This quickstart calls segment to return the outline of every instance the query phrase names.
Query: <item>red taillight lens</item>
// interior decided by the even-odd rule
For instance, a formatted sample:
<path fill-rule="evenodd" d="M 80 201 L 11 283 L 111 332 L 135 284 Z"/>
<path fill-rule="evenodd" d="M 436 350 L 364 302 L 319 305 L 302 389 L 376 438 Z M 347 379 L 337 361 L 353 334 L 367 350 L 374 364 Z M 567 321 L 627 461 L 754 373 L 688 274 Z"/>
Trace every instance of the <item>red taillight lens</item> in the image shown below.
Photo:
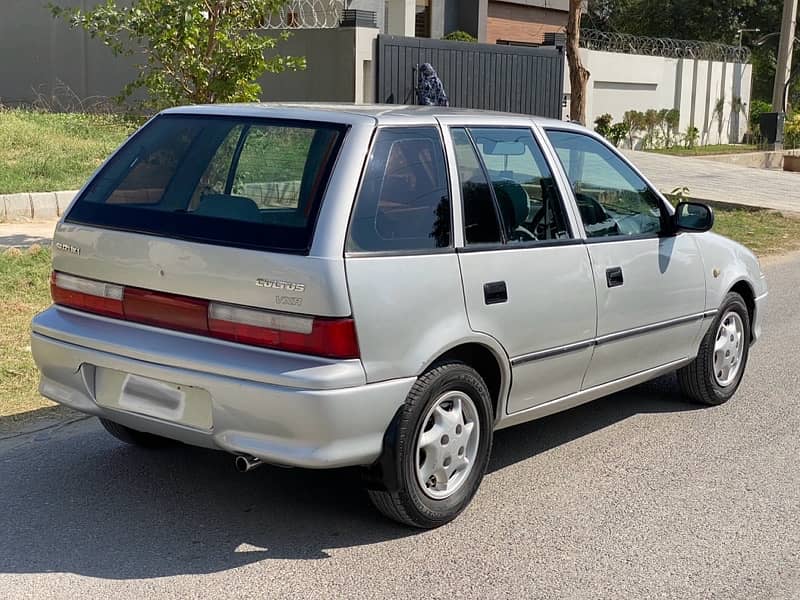
<path fill-rule="evenodd" d="M 62 273 L 54 272 L 51 277 L 51 295 L 54 303 L 102 315 L 120 318 L 124 318 L 123 305 L 123 287 L 67 275 Z"/>
<path fill-rule="evenodd" d="M 350 318 L 322 318 L 273 312 L 152 291 L 125 287 L 54 272 L 51 278 L 51 293 L 54 303 L 94 313 L 160 327 L 219 338 L 235 342 L 286 351 L 339 359 L 356 358 L 360 356 L 354 321 Z"/>
<path fill-rule="evenodd" d="M 218 303 L 211 303 L 209 307 L 209 330 L 213 336 L 237 342 L 294 352 L 341 359 L 358 358 L 359 352 L 354 322 L 351 318 L 337 319 L 325 319 L 274 313 L 270 312 Z"/>

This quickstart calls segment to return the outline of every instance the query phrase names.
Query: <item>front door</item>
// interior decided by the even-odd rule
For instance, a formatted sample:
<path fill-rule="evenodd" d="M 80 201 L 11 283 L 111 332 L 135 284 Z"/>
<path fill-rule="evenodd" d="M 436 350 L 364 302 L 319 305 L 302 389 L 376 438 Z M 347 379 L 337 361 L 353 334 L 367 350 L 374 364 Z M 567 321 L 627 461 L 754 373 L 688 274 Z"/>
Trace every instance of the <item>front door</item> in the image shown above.
<path fill-rule="evenodd" d="M 691 234 L 670 235 L 667 224 L 668 214 L 662 200 L 632 168 L 608 146 L 589 135 L 574 131 L 549 130 L 547 134 L 569 178 L 583 223 L 597 291 L 598 328 L 594 355 L 583 385 L 584 389 L 682 360 L 690 355 L 700 330 L 705 300 L 705 275 L 695 240 Z"/>
<path fill-rule="evenodd" d="M 491 335 L 500 342 L 508 354 L 512 367 L 512 384 L 506 412 L 513 413 L 578 391 L 591 358 L 596 325 L 595 292 L 587 248 L 574 234 L 576 224 L 570 220 L 550 169 L 530 128 L 450 127 L 451 152 L 460 181 L 463 217 L 464 245 L 459 254 L 466 306 L 471 329 Z"/>

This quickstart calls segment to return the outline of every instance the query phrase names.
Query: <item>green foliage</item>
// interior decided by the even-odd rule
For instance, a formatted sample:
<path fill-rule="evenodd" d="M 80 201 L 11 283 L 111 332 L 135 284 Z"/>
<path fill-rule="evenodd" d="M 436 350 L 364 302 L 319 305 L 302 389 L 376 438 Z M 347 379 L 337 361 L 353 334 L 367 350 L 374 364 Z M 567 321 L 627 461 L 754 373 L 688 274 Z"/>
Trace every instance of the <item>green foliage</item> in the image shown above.
<path fill-rule="evenodd" d="M 606 113 L 596 118 L 595 122 L 595 132 L 596 132 L 606 138 L 610 137 L 609 136 L 613 120 L 613 118 L 611 114 Z"/>
<path fill-rule="evenodd" d="M 784 145 L 788 148 L 800 148 L 800 112 L 786 121 L 784 132 Z"/>
<path fill-rule="evenodd" d="M 243 102 L 258 100 L 262 88 L 256 81 L 263 73 L 305 69 L 305 58 L 276 55 L 266 59 L 265 51 L 275 48 L 279 39 L 264 36 L 256 30 L 263 26 L 269 15 L 285 4 L 286 0 L 136 0 L 129 6 L 119 6 L 115 0 L 106 0 L 89 10 L 71 9 L 50 5 L 51 13 L 68 21 L 72 27 L 80 27 L 109 47 L 115 55 L 142 55 L 143 61 L 139 66 L 139 76 L 123 89 L 119 100 L 124 100 L 141 88 L 148 90 L 151 98 L 145 103 L 153 108 L 189 103 Z M 283 33 L 279 38 L 285 40 L 288 34 Z"/>
<path fill-rule="evenodd" d="M 684 143 L 686 148 L 691 150 L 695 148 L 700 137 L 700 133 L 698 128 L 694 126 L 690 126 L 687 130 L 684 139 Z"/>
<path fill-rule="evenodd" d="M 478 41 L 477 38 L 466 32 L 461 30 L 456 30 L 449 33 L 442 37 L 443 40 L 454 41 L 469 42 L 474 43 Z"/>
<path fill-rule="evenodd" d="M 627 126 L 629 143 L 630 148 L 633 149 L 635 142 L 635 138 L 638 133 L 644 129 L 644 114 L 635 110 L 630 110 L 625 113 L 623 117 L 623 123 Z"/>
<path fill-rule="evenodd" d="M 617 147 L 626 139 L 629 133 L 629 124 L 625 122 L 621 122 L 613 125 L 610 130 L 608 137 L 609 141 Z"/>
<path fill-rule="evenodd" d="M 760 119 L 763 114 L 772 112 L 772 103 L 761 100 L 753 100 L 750 105 L 749 126 L 751 132 L 756 135 L 760 135 Z"/>
<path fill-rule="evenodd" d="M 680 111 L 677 109 L 663 109 L 658 112 L 658 127 L 660 128 L 662 136 L 661 140 L 664 144 L 666 148 L 670 148 L 673 144 L 675 135 L 677 134 L 680 120 Z"/>

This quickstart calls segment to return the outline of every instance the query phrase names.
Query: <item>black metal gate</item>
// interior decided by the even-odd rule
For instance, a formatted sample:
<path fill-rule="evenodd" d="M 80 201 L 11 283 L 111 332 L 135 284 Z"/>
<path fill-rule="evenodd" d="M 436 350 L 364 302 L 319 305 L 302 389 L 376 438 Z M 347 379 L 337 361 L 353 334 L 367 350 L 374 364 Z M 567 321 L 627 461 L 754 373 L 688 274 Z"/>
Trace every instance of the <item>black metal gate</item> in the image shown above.
<path fill-rule="evenodd" d="M 377 102 L 392 104 L 416 104 L 417 66 L 426 62 L 432 64 L 442 80 L 452 106 L 537 115 L 561 119 L 565 62 L 563 48 L 554 46 L 533 48 L 529 47 L 467 43 L 381 35 L 378 39 L 378 53 L 376 79 Z"/>

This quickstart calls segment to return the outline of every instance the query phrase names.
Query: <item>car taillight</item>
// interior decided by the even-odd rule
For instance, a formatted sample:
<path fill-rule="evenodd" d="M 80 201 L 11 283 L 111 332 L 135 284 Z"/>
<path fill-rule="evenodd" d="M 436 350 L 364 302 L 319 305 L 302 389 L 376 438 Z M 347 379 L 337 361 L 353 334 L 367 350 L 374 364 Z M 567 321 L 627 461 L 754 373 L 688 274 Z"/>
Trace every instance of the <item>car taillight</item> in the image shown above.
<path fill-rule="evenodd" d="M 279 313 L 136 288 L 125 287 L 54 272 L 51 278 L 51 293 L 54 303 L 85 311 L 135 322 L 252 345 L 286 351 L 340 359 L 359 358 L 359 350 L 353 318 L 325 318 Z"/>
<path fill-rule="evenodd" d="M 54 303 L 107 316 L 123 318 L 123 296 L 124 288 L 120 286 L 77 277 L 53 271 L 51 278 L 51 295 Z"/>
<path fill-rule="evenodd" d="M 212 302 L 209 307 L 209 329 L 213 336 L 247 344 L 275 348 L 287 351 L 342 359 L 359 357 L 359 353 L 354 323 L 351 318 L 335 319 L 328 319 L 282 314 Z"/>

